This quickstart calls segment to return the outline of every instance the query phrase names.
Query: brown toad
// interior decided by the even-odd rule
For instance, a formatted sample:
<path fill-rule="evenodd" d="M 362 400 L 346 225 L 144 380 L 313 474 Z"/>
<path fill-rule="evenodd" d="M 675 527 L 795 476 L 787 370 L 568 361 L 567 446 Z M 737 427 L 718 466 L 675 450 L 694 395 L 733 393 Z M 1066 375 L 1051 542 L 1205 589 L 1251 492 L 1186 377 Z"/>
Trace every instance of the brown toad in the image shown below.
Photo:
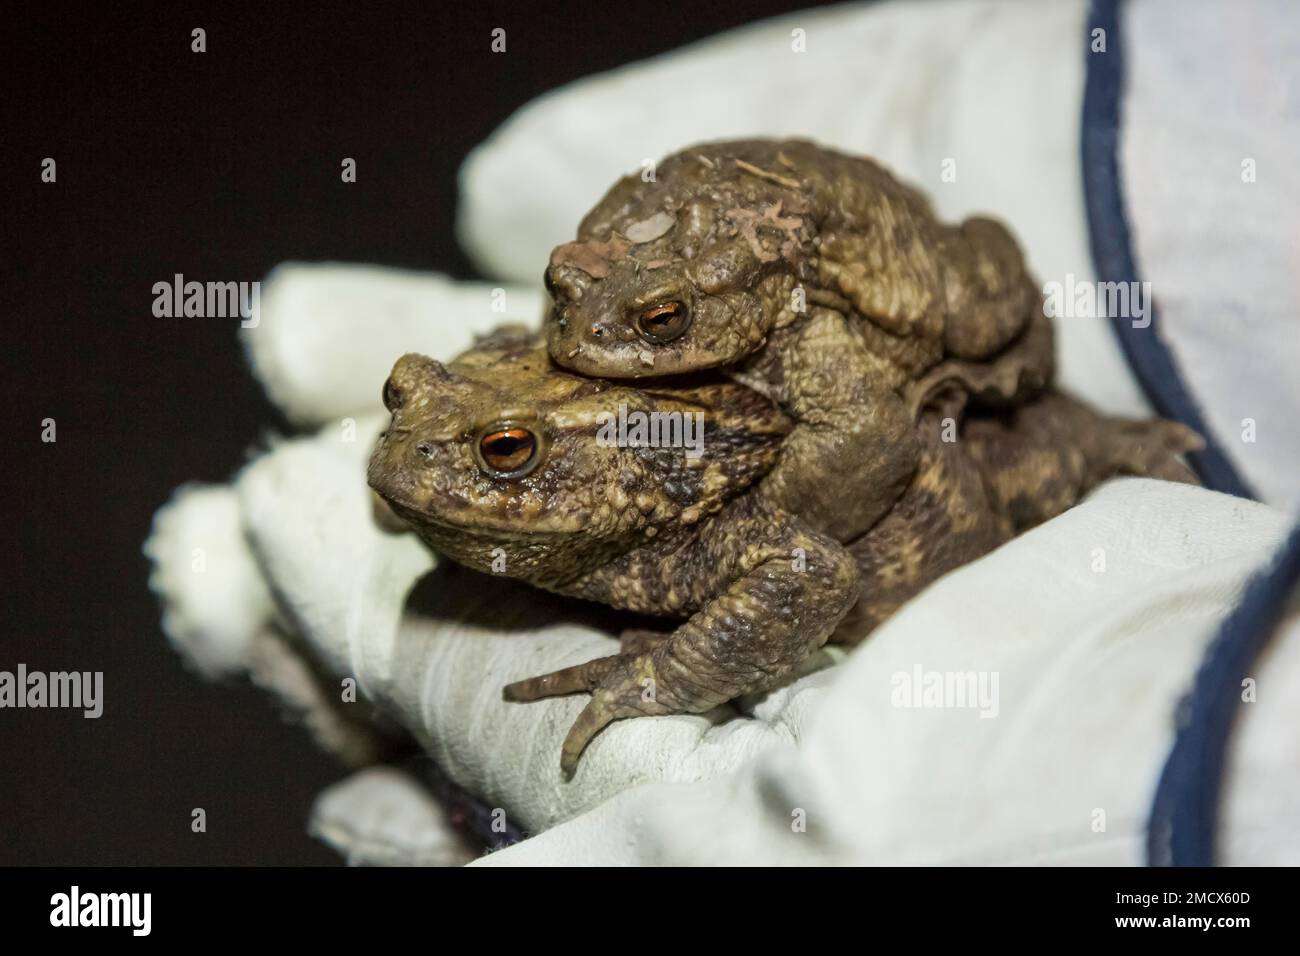
<path fill-rule="evenodd" d="M 1068 506 L 1096 482 L 1118 471 L 1180 474 L 1170 452 L 1185 447 L 1186 432 L 1162 423 L 1131 425 L 1100 418 L 1077 403 L 1051 394 L 1003 416 L 967 420 L 962 441 L 945 441 L 940 411 L 927 408 L 914 432 L 920 466 L 897 502 L 870 531 L 846 548 L 770 500 L 758 483 L 776 460 L 792 423 L 771 401 L 741 385 L 714 377 L 640 389 L 570 374 L 551 366 L 540 335 L 503 329 L 446 366 L 419 355 L 399 359 L 383 393 L 393 421 L 371 457 L 369 484 L 433 549 L 472 569 L 507 574 L 548 590 L 678 621 L 671 633 L 628 632 L 619 653 L 508 686 L 505 697 L 516 702 L 587 691 L 593 696 L 564 741 L 560 766 L 570 775 L 589 740 L 612 720 L 638 715 L 701 712 L 780 681 L 827 639 L 854 642 L 932 580 Z M 703 441 L 684 448 L 611 441 L 610 422 L 631 420 L 634 412 L 671 422 L 702 415 Z"/>
<path fill-rule="evenodd" d="M 544 278 L 555 302 L 546 322 L 550 353 L 557 364 L 583 374 L 615 379 L 642 379 L 724 367 L 738 380 L 775 398 L 797 423 L 778 462 L 764 482 L 768 497 L 843 542 L 863 532 L 889 508 L 910 480 L 921 453 L 911 434 L 917 411 L 936 389 L 955 380 L 979 397 L 1009 403 L 1036 394 L 1052 376 L 1052 332 L 1015 240 L 1000 223 L 976 217 L 954 228 L 938 221 L 924 198 L 875 163 L 798 140 L 707 143 L 683 150 L 659 163 L 652 181 L 633 175 L 618 182 L 581 222 L 576 241 L 555 248 Z"/>

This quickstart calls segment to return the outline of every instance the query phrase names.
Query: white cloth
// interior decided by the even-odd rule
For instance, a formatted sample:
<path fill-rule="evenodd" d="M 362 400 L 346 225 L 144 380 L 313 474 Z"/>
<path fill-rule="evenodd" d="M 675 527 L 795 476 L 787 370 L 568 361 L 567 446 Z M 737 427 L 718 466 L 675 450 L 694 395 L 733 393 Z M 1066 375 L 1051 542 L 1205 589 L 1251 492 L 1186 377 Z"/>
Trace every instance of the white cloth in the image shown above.
<path fill-rule="evenodd" d="M 458 284 L 441 277 L 354 266 L 282 266 L 268 280 L 256 326 L 244 332 L 252 364 L 274 402 L 314 434 L 281 442 L 249 464 L 228 488 L 185 487 L 159 515 L 148 547 L 171 641 L 206 674 L 249 673 L 303 715 L 319 742 L 359 768 L 374 758 L 372 710 L 407 729 L 457 782 L 535 836 L 483 863 L 820 862 L 1140 862 L 1144 816 L 1171 737 L 1171 712 L 1211 635 L 1250 572 L 1265 562 L 1288 523 L 1278 511 L 1193 488 L 1134 480 L 1110 483 L 1080 507 L 944 579 L 910 604 L 840 666 L 813 673 L 734 714 L 620 720 L 593 741 L 570 784 L 558 776 L 559 745 L 582 700 L 505 704 L 502 685 L 612 651 L 611 637 L 548 618 L 535 594 L 510 599 L 457 586 L 413 537 L 383 534 L 372 523 L 363 466 L 382 419 L 379 389 L 394 359 L 407 350 L 449 359 L 480 332 L 511 318 L 534 323 L 544 301 L 536 285 L 551 244 L 569 237 L 579 214 L 616 175 L 698 138 L 796 133 L 878 156 L 931 194 L 949 219 L 985 208 L 1005 217 L 1019 233 L 1041 277 L 1091 277 L 1077 172 L 1083 2 L 1044 5 L 985 0 L 839 7 L 775 20 L 551 94 L 521 112 L 466 162 L 460 232 L 487 271 L 517 282 Z M 1289 639 L 1259 663 L 1260 698 L 1237 727 L 1225 805 L 1224 845 L 1228 862 L 1298 861 L 1300 653 Z M 353 861 L 446 863 L 464 856 L 440 811 L 395 771 L 369 769 L 320 800 L 312 826 Z M 1074 318 L 1059 324 L 1064 381 L 1077 394 L 1108 410 L 1141 414 L 1143 405 L 1104 324 Z M 897 708 L 895 690 L 914 671 L 998 677 L 995 718 L 968 708 Z M 806 30 L 808 54 L 790 51 L 792 29 Z M 940 180 L 942 159 L 957 159 L 957 182 Z M 361 701 L 344 702 L 345 680 L 358 682 Z"/>
<path fill-rule="evenodd" d="M 882 864 L 1141 864 L 1152 791 L 1171 742 L 1171 714 L 1218 622 L 1280 528 L 1275 514 L 1260 506 L 1170 484 L 1130 480 L 1109 484 L 1084 505 L 942 581 L 889 622 L 822 687 L 797 690 L 793 698 L 820 697 L 792 726 L 793 744 L 773 746 L 735 771 L 691 785 L 641 787 L 535 838 L 482 861 L 489 864 L 696 864 L 855 863 Z M 1300 714 L 1300 619 L 1255 676 L 1271 699 L 1251 706 L 1236 740 L 1219 840 L 1222 863 L 1294 863 L 1300 859 L 1300 776 L 1292 762 L 1300 753 L 1294 729 Z M 903 679 L 920 666 L 925 672 L 998 674 L 996 715 L 985 719 L 979 709 L 919 709 L 897 706 Z M 1104 573 L 1093 570 L 1097 547 L 1108 556 Z"/>
<path fill-rule="evenodd" d="M 1300 259 L 1300 82 L 1300 6 L 1292 0 L 1250 0 L 1234 3 L 1188 3 L 1175 0 L 1145 0 L 1126 5 L 1125 30 L 1129 33 L 1128 80 L 1121 157 L 1138 267 L 1160 305 L 1165 338 L 1219 443 L 1264 500 L 1288 508 L 1300 500 L 1300 343 L 1300 283 L 1294 279 Z"/>

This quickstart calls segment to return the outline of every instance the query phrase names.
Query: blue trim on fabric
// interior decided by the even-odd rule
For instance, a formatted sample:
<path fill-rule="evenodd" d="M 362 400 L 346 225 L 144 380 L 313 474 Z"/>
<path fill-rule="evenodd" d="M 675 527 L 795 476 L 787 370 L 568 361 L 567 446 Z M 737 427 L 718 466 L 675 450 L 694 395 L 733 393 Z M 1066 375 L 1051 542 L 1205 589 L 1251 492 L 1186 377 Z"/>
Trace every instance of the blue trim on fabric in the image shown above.
<path fill-rule="evenodd" d="M 1081 142 L 1083 180 L 1092 254 L 1100 282 L 1140 282 L 1133 252 L 1124 200 L 1118 153 L 1121 101 L 1124 84 L 1124 46 L 1120 27 L 1119 0 L 1092 0 L 1086 40 L 1086 73 Z M 1257 497 L 1211 433 L 1161 334 L 1161 318 L 1156 303 L 1150 303 L 1150 326 L 1135 329 L 1128 318 L 1111 315 L 1111 325 L 1145 395 L 1159 414 L 1189 426 L 1205 438 L 1206 448 L 1187 457 L 1191 465 L 1207 488 L 1249 498 Z M 1095 28 L 1105 30 L 1106 53 L 1091 53 L 1091 39 Z"/>
<path fill-rule="evenodd" d="M 1242 683 L 1254 661 L 1276 631 L 1278 620 L 1300 580 L 1300 525 L 1296 526 L 1270 566 L 1252 578 L 1239 605 L 1234 609 L 1207 650 L 1190 692 L 1178 705 L 1176 740 L 1160 776 L 1147 829 L 1147 860 L 1152 866 L 1210 866 L 1215 864 L 1215 836 L 1227 744 L 1242 701 Z"/>

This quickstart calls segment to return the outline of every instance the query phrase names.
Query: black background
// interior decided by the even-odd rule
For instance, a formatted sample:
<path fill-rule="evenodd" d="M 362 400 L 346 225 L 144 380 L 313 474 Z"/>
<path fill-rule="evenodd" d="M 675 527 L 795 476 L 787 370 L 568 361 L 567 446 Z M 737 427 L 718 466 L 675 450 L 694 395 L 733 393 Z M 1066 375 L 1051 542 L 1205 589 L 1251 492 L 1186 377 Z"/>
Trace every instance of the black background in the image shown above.
<path fill-rule="evenodd" d="M 187 671 L 162 634 L 141 548 L 154 512 L 185 481 L 225 481 L 266 427 L 285 427 L 248 372 L 231 319 L 155 319 L 152 286 L 174 275 L 247 281 L 290 259 L 370 262 L 473 275 L 453 236 L 457 169 L 467 153 L 522 104 L 555 86 L 802 4 L 713 1 L 674 8 L 644 2 L 393 7 L 364 4 L 187 4 L 8 7 L 3 16 L 3 221 L 5 281 L 3 526 L 7 545 L 1 573 L 0 669 L 105 671 L 104 717 L 88 721 L 72 710 L 0 710 L 0 864 L 329 864 L 338 858 L 304 833 L 313 795 L 344 773 L 262 694 L 240 682 L 215 687 Z M 340 182 L 341 158 L 358 159 L 358 182 Z M 507 29 L 508 54 L 489 52 L 494 27 Z M 56 158 L 57 184 L 41 183 L 41 160 Z M 208 832 L 190 832 L 193 807 L 207 810 Z M 57 420 L 57 443 L 39 440 L 44 418 Z M 195 26 L 207 31 L 207 53 L 189 49 Z"/>

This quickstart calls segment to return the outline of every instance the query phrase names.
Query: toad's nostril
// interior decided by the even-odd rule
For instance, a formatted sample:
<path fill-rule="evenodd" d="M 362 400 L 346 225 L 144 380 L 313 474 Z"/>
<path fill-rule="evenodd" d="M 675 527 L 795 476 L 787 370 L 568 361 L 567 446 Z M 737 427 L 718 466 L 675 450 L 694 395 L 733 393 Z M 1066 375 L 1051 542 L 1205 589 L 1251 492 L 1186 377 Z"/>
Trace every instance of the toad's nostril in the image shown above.
<path fill-rule="evenodd" d="M 433 454 L 433 447 L 429 442 L 421 441 L 415 445 L 416 451 L 422 456 L 426 458 L 431 458 Z"/>
<path fill-rule="evenodd" d="M 604 328 L 598 324 L 592 324 L 590 331 L 594 337 L 602 337 L 604 334 Z"/>

